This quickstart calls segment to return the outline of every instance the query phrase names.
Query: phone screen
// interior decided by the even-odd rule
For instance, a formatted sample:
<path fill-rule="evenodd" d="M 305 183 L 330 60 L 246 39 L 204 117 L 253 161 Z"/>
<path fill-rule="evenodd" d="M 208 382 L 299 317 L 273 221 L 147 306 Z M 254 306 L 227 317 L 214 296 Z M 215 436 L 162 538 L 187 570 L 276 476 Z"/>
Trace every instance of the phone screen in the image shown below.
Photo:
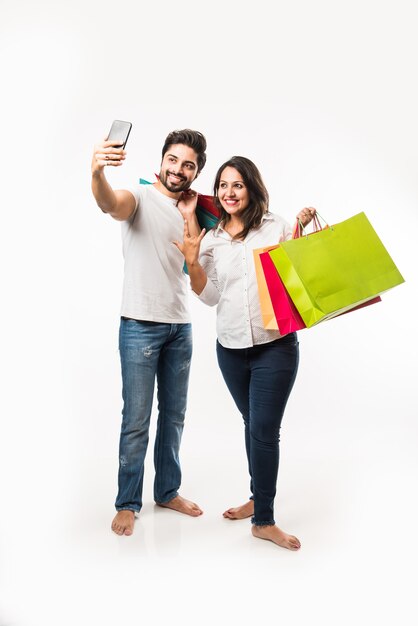
<path fill-rule="evenodd" d="M 129 122 L 118 120 L 114 120 L 111 127 L 107 140 L 116 141 L 120 142 L 120 147 L 125 148 L 129 135 L 131 130 L 132 124 Z"/>

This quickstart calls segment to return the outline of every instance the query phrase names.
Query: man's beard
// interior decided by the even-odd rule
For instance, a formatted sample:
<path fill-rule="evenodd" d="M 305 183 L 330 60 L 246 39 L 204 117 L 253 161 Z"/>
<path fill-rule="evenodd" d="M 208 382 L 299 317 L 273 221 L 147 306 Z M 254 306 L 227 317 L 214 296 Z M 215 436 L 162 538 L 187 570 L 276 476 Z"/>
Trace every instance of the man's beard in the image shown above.
<path fill-rule="evenodd" d="M 173 185 L 167 180 L 170 173 L 167 169 L 164 174 L 162 169 L 159 176 L 160 181 L 168 191 L 175 193 L 180 192 L 187 190 L 190 186 L 190 182 L 186 179 L 180 180 L 178 184 Z"/>

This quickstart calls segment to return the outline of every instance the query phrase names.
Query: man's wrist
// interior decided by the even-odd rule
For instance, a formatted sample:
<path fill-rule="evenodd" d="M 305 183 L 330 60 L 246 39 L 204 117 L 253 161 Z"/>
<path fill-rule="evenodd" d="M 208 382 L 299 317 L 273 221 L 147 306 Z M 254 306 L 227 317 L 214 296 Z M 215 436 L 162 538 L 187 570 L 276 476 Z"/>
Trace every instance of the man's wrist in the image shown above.
<path fill-rule="evenodd" d="M 97 179 L 104 177 L 104 167 L 97 169 L 92 169 L 92 178 Z"/>

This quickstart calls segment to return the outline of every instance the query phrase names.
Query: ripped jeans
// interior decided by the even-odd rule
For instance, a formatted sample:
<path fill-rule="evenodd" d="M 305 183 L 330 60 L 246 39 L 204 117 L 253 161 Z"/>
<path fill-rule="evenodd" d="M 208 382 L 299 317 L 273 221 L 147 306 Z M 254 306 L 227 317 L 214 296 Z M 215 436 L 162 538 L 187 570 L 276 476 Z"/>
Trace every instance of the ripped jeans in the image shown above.
<path fill-rule="evenodd" d="M 155 382 L 157 378 L 158 416 L 154 450 L 155 479 L 154 484 L 154 500 L 159 503 L 166 503 L 177 495 L 181 480 L 179 451 L 185 416 L 192 346 L 192 332 L 190 323 L 176 324 L 141 321 L 122 318 L 119 333 L 119 348 L 121 361 L 123 406 L 119 453 L 118 493 L 115 505 L 117 510 L 141 511 L 145 455 L 149 438 L 149 430 Z"/>

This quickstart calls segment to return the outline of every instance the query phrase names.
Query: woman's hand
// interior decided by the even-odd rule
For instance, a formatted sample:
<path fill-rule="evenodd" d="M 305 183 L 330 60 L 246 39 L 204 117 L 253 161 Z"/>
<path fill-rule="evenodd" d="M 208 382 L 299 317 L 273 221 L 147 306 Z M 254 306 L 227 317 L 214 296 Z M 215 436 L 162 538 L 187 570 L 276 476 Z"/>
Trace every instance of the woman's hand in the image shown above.
<path fill-rule="evenodd" d="M 188 267 L 192 266 L 198 263 L 199 254 L 201 241 L 206 233 L 206 229 L 203 229 L 199 235 L 191 235 L 189 231 L 189 225 L 187 219 L 185 219 L 184 224 L 184 237 L 182 243 L 173 240 L 174 245 L 178 248 L 185 258 L 186 263 Z"/>
<path fill-rule="evenodd" d="M 190 220 L 194 216 L 197 204 L 198 194 L 194 190 L 188 189 L 182 193 L 177 204 L 177 206 L 182 215 L 185 220 Z"/>
<path fill-rule="evenodd" d="M 296 218 L 301 222 L 304 227 L 308 225 L 315 215 L 316 213 L 316 209 L 312 207 L 308 207 L 303 209 L 297 214 Z"/>

